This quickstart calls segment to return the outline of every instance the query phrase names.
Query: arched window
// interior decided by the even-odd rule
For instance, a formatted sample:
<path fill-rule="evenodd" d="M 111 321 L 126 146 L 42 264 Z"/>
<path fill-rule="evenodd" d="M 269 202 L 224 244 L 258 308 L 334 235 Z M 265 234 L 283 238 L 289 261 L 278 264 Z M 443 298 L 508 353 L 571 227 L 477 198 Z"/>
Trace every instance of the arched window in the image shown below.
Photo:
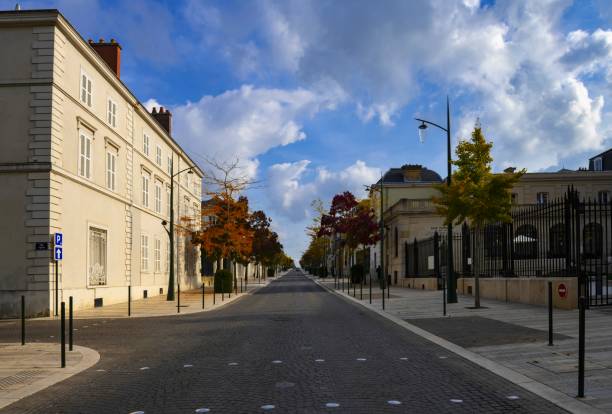
<path fill-rule="evenodd" d="M 495 258 L 500 257 L 502 253 L 503 243 L 502 229 L 501 225 L 496 224 L 494 225 L 489 225 L 485 226 L 484 231 L 484 244 L 485 256 L 491 258 Z"/>
<path fill-rule="evenodd" d="M 603 253 L 603 234 L 602 225 L 599 223 L 589 223 L 584 227 L 583 232 L 583 252 L 585 258 L 601 258 Z"/>
<path fill-rule="evenodd" d="M 563 223 L 559 223 L 550 227 L 549 232 L 549 257 L 556 258 L 565 257 L 566 253 L 565 226 Z"/>
<path fill-rule="evenodd" d="M 518 227 L 514 235 L 514 241 L 515 257 L 518 259 L 532 259 L 537 258 L 538 248 L 538 240 L 537 229 L 532 225 L 522 225 Z"/>

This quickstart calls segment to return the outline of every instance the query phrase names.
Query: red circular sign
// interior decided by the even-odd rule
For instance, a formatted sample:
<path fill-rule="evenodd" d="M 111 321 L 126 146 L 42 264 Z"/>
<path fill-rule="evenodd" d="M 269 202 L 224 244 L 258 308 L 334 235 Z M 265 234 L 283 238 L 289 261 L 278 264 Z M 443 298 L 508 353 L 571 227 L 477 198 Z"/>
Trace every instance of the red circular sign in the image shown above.
<path fill-rule="evenodd" d="M 558 285 L 558 293 L 561 298 L 565 298 L 567 295 L 567 290 L 566 286 L 562 283 Z"/>

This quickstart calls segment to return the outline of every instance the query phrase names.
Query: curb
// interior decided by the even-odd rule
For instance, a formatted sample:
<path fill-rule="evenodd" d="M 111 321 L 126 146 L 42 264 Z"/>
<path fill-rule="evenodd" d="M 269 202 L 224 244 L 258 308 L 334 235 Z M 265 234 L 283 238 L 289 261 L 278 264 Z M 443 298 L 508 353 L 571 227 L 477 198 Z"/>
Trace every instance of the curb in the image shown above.
<path fill-rule="evenodd" d="M 568 412 L 576 414 L 604 414 L 604 411 L 598 409 L 569 396 L 564 393 L 517 372 L 500 364 L 455 344 L 407 322 L 348 295 L 338 292 L 315 279 L 307 275 L 318 285 L 329 292 L 336 295 L 341 298 L 359 305 L 387 319 L 421 337 L 432 342 L 441 347 L 501 377 L 546 400 Z"/>
<path fill-rule="evenodd" d="M 22 399 L 45 389 L 93 366 L 99 361 L 100 357 L 98 352 L 90 348 L 74 345 L 74 351 L 80 352 L 82 356 L 81 361 L 75 365 L 67 366 L 64 368 L 57 368 L 57 371 L 45 378 L 38 380 L 31 384 L 21 389 L 10 392 L 4 394 L 0 394 L 0 409 L 10 405 Z M 52 345 L 56 346 L 59 344 L 53 343 L 47 343 L 47 345 Z M 45 343 L 37 343 L 37 345 L 45 345 Z"/>
<path fill-rule="evenodd" d="M 224 307 L 229 304 L 243 297 L 254 293 L 263 288 L 268 286 L 275 279 L 269 278 L 267 283 L 263 284 L 252 289 L 251 291 L 240 293 L 224 300 L 224 302 L 213 307 L 178 313 L 158 314 L 133 314 L 130 316 L 108 316 L 104 315 L 87 317 L 80 317 L 76 312 L 72 320 L 87 320 L 104 319 L 108 320 L 117 319 L 129 319 L 170 317 L 179 316 L 186 316 L 205 312 L 214 311 Z M 58 321 L 59 317 L 41 317 L 37 318 L 28 319 L 28 321 Z M 7 319 L 6 321 L 18 322 L 18 319 Z"/>

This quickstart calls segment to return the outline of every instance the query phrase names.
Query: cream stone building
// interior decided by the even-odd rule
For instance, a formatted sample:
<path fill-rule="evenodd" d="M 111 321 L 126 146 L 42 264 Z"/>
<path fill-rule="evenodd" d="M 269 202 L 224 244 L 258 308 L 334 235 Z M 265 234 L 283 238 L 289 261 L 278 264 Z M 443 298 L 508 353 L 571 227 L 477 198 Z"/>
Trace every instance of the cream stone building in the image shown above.
<path fill-rule="evenodd" d="M 0 268 L 0 317 L 16 316 L 21 295 L 25 295 L 28 315 L 48 315 L 54 311 L 56 290 L 60 302 L 73 295 L 76 309 L 125 302 L 130 285 L 133 299 L 165 293 L 168 286 L 169 238 L 161 222 L 169 219 L 170 202 L 174 203 L 177 221 L 189 217 L 192 229 L 199 229 L 202 172 L 171 136 L 171 114 L 161 108 L 150 113 L 120 79 L 120 46 L 114 41 L 87 42 L 57 10 L 0 12 L 0 50 L 4 64 L 0 66 L 0 202 L 3 210 L 0 219 L 0 251 L 3 259 Z M 200 286 L 199 250 L 190 244 L 188 236 L 178 235 L 176 241 L 177 272 L 182 288 Z M 63 259 L 59 263 L 57 284 L 52 253 L 52 234 L 63 233 Z M 174 172 L 191 168 L 175 178 L 174 200 L 170 200 L 170 172 L 173 164 Z"/>
<path fill-rule="evenodd" d="M 438 193 L 434 186 L 443 182 L 438 174 L 419 165 L 406 165 L 400 168 L 392 168 L 383 176 L 383 207 L 386 230 L 384 244 L 386 274 L 391 276 L 392 285 L 415 285 L 405 253 L 406 245 L 414 241 L 432 237 L 435 232 L 446 234 L 447 229 L 443 222 L 443 218 L 436 213 L 431 197 Z M 580 198 L 596 200 L 608 203 L 612 200 L 612 162 L 606 163 L 606 156 L 612 155 L 612 149 L 592 158 L 588 167 L 573 171 L 565 169 L 555 172 L 526 173 L 512 189 L 513 203 L 518 206 L 525 205 L 544 204 L 563 197 L 571 185 L 578 190 Z M 376 267 L 380 264 L 380 243 L 370 249 L 370 271 L 374 276 Z M 379 197 L 380 181 L 372 186 L 371 197 Z M 376 199 L 375 206 L 377 217 L 380 217 L 380 200 Z M 455 235 L 461 231 L 458 226 L 454 228 Z M 432 282 L 428 287 L 435 288 L 438 283 Z M 460 256 L 455 252 L 455 261 Z M 604 160 L 598 162 L 598 157 Z"/>

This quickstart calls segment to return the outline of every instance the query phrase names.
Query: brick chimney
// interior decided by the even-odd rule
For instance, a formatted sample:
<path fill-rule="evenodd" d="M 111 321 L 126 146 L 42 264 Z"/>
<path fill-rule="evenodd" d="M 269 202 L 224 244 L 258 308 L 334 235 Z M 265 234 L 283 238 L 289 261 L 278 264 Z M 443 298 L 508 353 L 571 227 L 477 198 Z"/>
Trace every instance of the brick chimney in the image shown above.
<path fill-rule="evenodd" d="M 97 43 L 90 39 L 88 41 L 89 44 L 115 73 L 117 77 L 120 77 L 121 46 L 117 43 L 115 39 L 111 39 L 110 42 L 106 42 L 101 37 Z"/>
<path fill-rule="evenodd" d="M 159 108 L 159 113 L 155 107 L 153 107 L 151 114 L 163 128 L 167 131 L 168 135 L 171 135 L 171 131 L 172 115 L 170 111 L 165 109 L 162 107 Z"/>

